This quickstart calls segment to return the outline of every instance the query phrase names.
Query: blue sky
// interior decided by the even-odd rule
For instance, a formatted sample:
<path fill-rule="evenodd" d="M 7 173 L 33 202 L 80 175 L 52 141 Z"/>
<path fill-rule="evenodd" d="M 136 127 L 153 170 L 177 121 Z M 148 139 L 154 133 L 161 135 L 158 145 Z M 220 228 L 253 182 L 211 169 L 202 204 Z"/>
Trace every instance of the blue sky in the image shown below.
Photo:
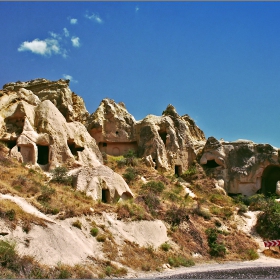
<path fill-rule="evenodd" d="M 250 139 L 257 143 L 269 143 L 280 148 L 280 2 L 0 2 L 1 34 L 0 52 L 1 64 L 0 86 L 10 82 L 31 80 L 37 78 L 44 78 L 52 80 L 70 77 L 70 89 L 84 98 L 89 113 L 94 112 L 103 98 L 111 98 L 118 102 L 123 101 L 129 111 L 138 121 L 149 114 L 160 115 L 169 103 L 174 105 L 180 115 L 189 114 L 206 135 L 229 141 L 240 139 Z"/>

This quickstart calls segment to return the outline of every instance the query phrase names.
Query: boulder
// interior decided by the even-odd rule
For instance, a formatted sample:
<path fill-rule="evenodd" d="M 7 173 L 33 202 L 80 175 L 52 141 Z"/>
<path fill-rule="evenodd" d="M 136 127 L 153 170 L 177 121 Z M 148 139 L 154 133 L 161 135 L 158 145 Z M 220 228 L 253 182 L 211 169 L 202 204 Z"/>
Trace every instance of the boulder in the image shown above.
<path fill-rule="evenodd" d="M 116 173 L 108 167 L 103 165 L 97 165 L 99 166 L 88 168 L 81 168 L 71 174 L 75 177 L 74 183 L 74 187 L 78 190 L 84 192 L 89 196 L 91 196 L 94 200 L 98 200 L 102 201 L 106 203 L 116 202 L 120 199 L 128 199 L 133 197 L 133 194 L 124 180 L 120 175 Z"/>

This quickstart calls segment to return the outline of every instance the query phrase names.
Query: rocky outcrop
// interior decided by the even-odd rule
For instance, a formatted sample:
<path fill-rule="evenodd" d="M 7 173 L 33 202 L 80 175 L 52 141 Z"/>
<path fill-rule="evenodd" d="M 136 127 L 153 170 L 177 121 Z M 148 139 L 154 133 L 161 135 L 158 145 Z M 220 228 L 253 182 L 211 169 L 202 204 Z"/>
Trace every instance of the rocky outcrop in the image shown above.
<path fill-rule="evenodd" d="M 149 115 L 145 118 L 137 123 L 135 126 L 137 137 L 139 155 L 143 157 L 151 156 L 156 165 L 156 168 L 166 170 L 172 168 L 178 176 L 179 175 L 186 170 L 195 159 L 198 151 L 203 148 L 206 139 L 203 132 L 197 127 L 192 119 L 187 115 L 180 117 L 172 105 L 168 105 L 162 116 Z"/>
<path fill-rule="evenodd" d="M 276 193 L 276 187 L 277 183 L 280 179 L 280 168 L 279 149 L 267 144 L 257 144 L 248 140 L 239 140 L 232 142 L 219 141 L 213 137 L 209 137 L 204 148 L 200 163 L 217 178 L 220 186 L 223 186 L 227 193 L 237 194 L 240 193 L 249 196 L 257 193 L 272 194 Z"/>
<path fill-rule="evenodd" d="M 123 103 L 118 104 L 109 99 L 104 99 L 94 114 L 90 116 L 87 126 L 88 130 L 92 136 L 97 142 L 101 151 L 111 155 L 120 155 L 124 154 L 130 150 L 134 150 L 140 157 L 143 157 L 148 166 L 163 170 L 174 169 L 178 175 L 187 169 L 196 157 L 198 150 L 202 148 L 206 140 L 203 132 L 197 127 L 192 119 L 187 115 L 179 116 L 173 106 L 169 105 L 162 116 L 157 116 L 149 115 L 142 120 L 136 122 L 134 118 L 126 109 Z"/>
<path fill-rule="evenodd" d="M 69 85 L 70 80 L 65 80 L 51 81 L 44 79 L 37 79 L 26 82 L 18 82 L 5 84 L 2 90 L 6 91 L 18 93 L 19 92 L 23 93 L 32 92 L 36 96 L 42 101 L 49 100 L 55 105 L 65 118 L 67 122 L 78 121 L 82 123 L 85 123 L 89 115 L 88 111 L 86 110 L 85 105 L 83 99 L 70 90 Z"/>
<path fill-rule="evenodd" d="M 101 151 L 111 155 L 117 156 L 125 153 L 131 150 L 137 151 L 137 147 L 136 136 L 134 130 L 134 126 L 136 122 L 133 116 L 129 114 L 123 102 L 117 104 L 113 100 L 109 99 L 103 99 L 96 111 L 89 117 L 87 124 L 87 128 L 90 134 L 96 141 Z"/>
<path fill-rule="evenodd" d="M 85 126 L 79 120 L 85 121 L 86 114 L 82 99 L 74 95 L 68 87 L 68 81 L 60 80 L 56 82 L 51 82 L 44 79 L 40 79 L 24 83 L 19 82 L 7 84 L 0 93 L 0 141 L 5 142 L 10 149 L 10 155 L 22 162 L 40 166 L 43 169 L 47 171 L 53 169 L 57 166 L 64 165 L 71 169 L 80 167 L 79 172 L 77 176 L 79 184 L 77 185 L 81 190 L 87 188 L 87 193 L 96 199 L 102 198 L 102 192 L 108 189 L 107 198 L 108 202 L 117 200 L 119 198 L 132 197 L 132 193 L 123 179 L 117 174 L 107 167 L 103 166 L 103 160 L 102 155 L 95 141 L 88 132 Z M 86 172 L 90 184 L 83 185 L 80 178 Z M 104 187 L 99 189 L 98 185 L 92 183 L 96 180 L 100 180 L 104 183 Z"/>
<path fill-rule="evenodd" d="M 72 173 L 75 178 L 75 182 L 74 184 L 77 190 L 84 192 L 89 196 L 91 196 L 94 200 L 98 200 L 102 201 L 106 203 L 117 202 L 120 198 L 125 200 L 133 197 L 133 195 L 123 178 L 108 167 L 103 165 L 97 165 L 99 166 L 88 168 L 81 168 L 77 170 Z"/>

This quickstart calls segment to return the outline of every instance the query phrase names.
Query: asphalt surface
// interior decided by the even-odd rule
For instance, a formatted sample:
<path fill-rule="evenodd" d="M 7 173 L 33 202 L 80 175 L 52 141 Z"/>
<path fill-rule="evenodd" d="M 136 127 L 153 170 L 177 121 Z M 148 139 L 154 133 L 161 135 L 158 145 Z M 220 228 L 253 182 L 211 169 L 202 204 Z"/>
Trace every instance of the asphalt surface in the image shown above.
<path fill-rule="evenodd" d="M 280 279 L 280 267 L 248 267 L 246 268 L 233 269 L 223 270 L 209 271 L 201 272 L 197 272 L 185 273 L 167 276 L 161 277 L 157 277 L 154 279 Z"/>

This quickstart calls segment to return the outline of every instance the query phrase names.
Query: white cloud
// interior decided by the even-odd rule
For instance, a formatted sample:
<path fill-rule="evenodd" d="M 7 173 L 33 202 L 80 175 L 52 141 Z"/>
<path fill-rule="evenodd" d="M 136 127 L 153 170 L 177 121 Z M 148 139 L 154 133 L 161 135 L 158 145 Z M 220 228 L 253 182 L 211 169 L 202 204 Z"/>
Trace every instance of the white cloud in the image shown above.
<path fill-rule="evenodd" d="M 50 56 L 53 54 L 60 54 L 64 57 L 67 57 L 67 51 L 61 47 L 57 39 L 52 38 L 48 38 L 44 40 L 35 39 L 31 42 L 27 41 L 23 42 L 18 49 L 19 52 L 26 51 L 31 51 L 32 53 L 41 55 L 46 56 Z"/>
<path fill-rule="evenodd" d="M 64 79 L 70 80 L 71 82 L 75 83 L 79 82 L 76 80 L 75 81 L 71 75 L 63 74 Z"/>
<path fill-rule="evenodd" d="M 135 8 L 135 12 L 138 12 L 139 11 L 139 7 L 137 5 Z"/>
<path fill-rule="evenodd" d="M 63 28 L 64 34 L 65 37 L 69 37 L 70 34 L 68 30 L 66 29 L 68 28 Z"/>
<path fill-rule="evenodd" d="M 79 47 L 80 45 L 79 39 L 80 41 L 79 37 L 73 37 L 71 38 L 72 44 L 74 47 Z"/>
<path fill-rule="evenodd" d="M 85 17 L 96 22 L 100 24 L 104 22 L 103 21 L 98 14 L 91 13 L 93 14 L 91 15 L 90 16 L 87 12 L 85 16 Z"/>
<path fill-rule="evenodd" d="M 71 18 L 70 21 L 71 24 L 77 24 L 78 20 L 73 18 Z"/>

